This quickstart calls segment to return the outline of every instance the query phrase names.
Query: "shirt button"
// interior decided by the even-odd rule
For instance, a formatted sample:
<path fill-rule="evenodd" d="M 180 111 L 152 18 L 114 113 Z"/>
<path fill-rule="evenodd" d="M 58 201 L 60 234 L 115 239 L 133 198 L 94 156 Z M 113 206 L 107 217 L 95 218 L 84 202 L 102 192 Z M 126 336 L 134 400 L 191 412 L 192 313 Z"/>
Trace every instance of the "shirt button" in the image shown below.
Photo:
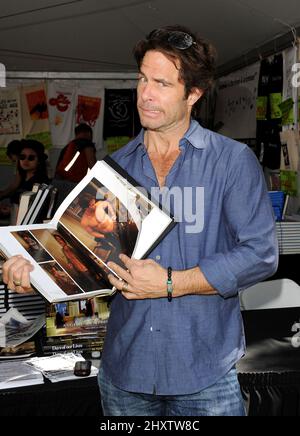
<path fill-rule="evenodd" d="M 156 258 L 157 261 L 160 261 L 161 260 L 161 256 L 159 255 L 157 255 Z"/>

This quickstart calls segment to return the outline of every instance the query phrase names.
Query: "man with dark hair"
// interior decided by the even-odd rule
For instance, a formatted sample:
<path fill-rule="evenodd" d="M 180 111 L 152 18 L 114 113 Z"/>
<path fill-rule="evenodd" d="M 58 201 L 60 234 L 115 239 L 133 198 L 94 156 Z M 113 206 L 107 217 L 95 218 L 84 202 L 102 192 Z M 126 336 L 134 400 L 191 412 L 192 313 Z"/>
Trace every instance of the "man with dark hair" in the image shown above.
<path fill-rule="evenodd" d="M 111 282 L 120 292 L 113 302 L 99 375 L 99 380 L 104 413 L 108 415 L 244 415 L 244 407 L 236 372 L 235 365 L 244 354 L 245 344 L 239 304 L 238 292 L 274 273 L 277 266 L 277 249 L 273 215 L 262 172 L 253 152 L 246 146 L 202 128 L 191 116 L 196 105 L 213 83 L 215 68 L 215 50 L 207 43 L 182 26 L 168 26 L 154 31 L 136 45 L 134 54 L 139 68 L 137 104 L 143 130 L 138 137 L 112 156 L 140 185 L 149 189 L 160 188 L 160 198 L 169 199 L 163 192 L 181 190 L 184 207 L 189 203 L 184 194 L 190 189 L 192 201 L 182 212 L 182 219 L 155 249 L 146 260 L 137 261 L 122 255 L 125 268 L 109 263 L 123 281 L 110 277 Z M 202 191 L 203 194 L 203 225 L 196 229 L 189 229 L 189 210 L 193 210 Z M 170 211 L 174 214 L 175 199 Z"/>
<path fill-rule="evenodd" d="M 182 26 L 168 26 L 154 31 L 136 45 L 135 54 L 139 69 L 137 105 L 143 129 L 135 139 L 112 156 L 143 187 L 147 189 L 173 213 L 180 206 L 177 224 L 145 260 L 136 260 L 120 255 L 125 268 L 109 262 L 122 281 L 110 275 L 110 281 L 120 291 L 113 300 L 99 375 L 103 411 L 105 415 L 150 416 L 205 416 L 210 415 L 243 416 L 245 412 L 235 367 L 236 363 L 244 355 L 245 343 L 238 294 L 240 290 L 248 287 L 275 273 L 278 259 L 274 218 L 260 166 L 253 152 L 245 145 L 202 128 L 192 117 L 193 108 L 213 83 L 215 64 L 214 50 L 204 41 Z M 28 286 L 30 266 L 26 260 L 14 257 L 3 266 L 4 281 L 21 292 Z M 190 211 L 198 210 L 197 203 L 203 206 L 195 218 Z M 196 225 L 191 225 L 191 218 L 196 219 Z"/>

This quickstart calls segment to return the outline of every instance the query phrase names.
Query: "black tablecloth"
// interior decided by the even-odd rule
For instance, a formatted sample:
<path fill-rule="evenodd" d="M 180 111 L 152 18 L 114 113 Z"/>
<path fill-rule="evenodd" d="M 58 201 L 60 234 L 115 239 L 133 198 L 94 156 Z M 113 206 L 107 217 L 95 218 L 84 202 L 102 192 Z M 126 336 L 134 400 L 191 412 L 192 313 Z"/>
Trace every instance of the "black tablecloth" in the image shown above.
<path fill-rule="evenodd" d="M 98 417 L 102 415 L 99 392 L 96 377 L 94 377 L 56 383 L 52 383 L 45 379 L 45 384 L 8 390 L 0 390 L 0 416 L 91 416 Z"/>
<path fill-rule="evenodd" d="M 285 279 L 283 278 L 289 279 L 295 281 L 299 286 L 300 284 L 300 273 L 299 269 L 300 261 L 300 254 L 293 254 L 289 255 L 280 255 L 279 258 L 279 263 L 278 268 L 276 272 L 273 276 L 268 279 L 268 281 L 270 280 Z"/>
<path fill-rule="evenodd" d="M 246 311 L 243 314 L 247 344 L 246 356 L 238 363 L 239 380 L 248 409 L 249 416 L 300 416 L 300 348 L 296 336 L 299 331 L 296 324 L 300 324 L 300 308 Z"/>

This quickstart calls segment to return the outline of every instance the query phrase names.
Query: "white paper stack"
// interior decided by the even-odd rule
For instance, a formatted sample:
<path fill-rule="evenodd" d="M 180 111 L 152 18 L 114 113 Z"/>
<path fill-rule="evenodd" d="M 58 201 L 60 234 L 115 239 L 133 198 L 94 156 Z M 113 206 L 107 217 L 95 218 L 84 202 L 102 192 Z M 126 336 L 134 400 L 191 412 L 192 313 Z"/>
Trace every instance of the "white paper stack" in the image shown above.
<path fill-rule="evenodd" d="M 28 365 L 23 361 L 18 360 L 14 361 L 10 361 L 0 362 L 0 389 L 9 389 L 18 387 L 35 385 L 44 383 L 44 379 L 42 373 L 34 368 Z"/>
<path fill-rule="evenodd" d="M 45 315 L 43 314 L 38 317 L 33 321 L 28 321 L 17 309 L 12 308 L 0 318 L 0 347 L 15 347 L 20 345 L 24 343 L 30 339 L 42 328 L 45 323 Z"/>
<path fill-rule="evenodd" d="M 279 250 L 280 254 L 285 254 L 283 255 L 292 254 L 296 254 L 300 253 L 300 222 L 278 222 L 276 224 L 277 234 L 279 246 Z"/>
<path fill-rule="evenodd" d="M 79 354 L 69 353 L 67 354 L 60 354 L 54 355 L 47 357 L 38 357 L 27 360 L 27 364 L 42 372 L 45 377 L 49 379 L 52 383 L 63 381 L 63 380 L 78 379 L 78 377 L 74 375 L 74 367 L 77 361 L 82 361 L 86 360 Z M 89 377 L 96 377 L 98 373 L 98 369 L 92 365 L 91 369 L 91 373 Z"/>

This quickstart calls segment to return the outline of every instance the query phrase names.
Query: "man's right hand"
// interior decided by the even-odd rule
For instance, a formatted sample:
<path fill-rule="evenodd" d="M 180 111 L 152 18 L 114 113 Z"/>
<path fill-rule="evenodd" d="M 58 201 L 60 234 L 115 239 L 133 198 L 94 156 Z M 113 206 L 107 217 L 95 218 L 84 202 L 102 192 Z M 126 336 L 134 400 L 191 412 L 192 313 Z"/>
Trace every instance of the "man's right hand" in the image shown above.
<path fill-rule="evenodd" d="M 7 285 L 9 289 L 17 292 L 18 293 L 29 293 L 33 292 L 30 282 L 30 272 L 32 272 L 34 268 L 30 262 L 22 256 L 18 255 L 19 256 L 14 256 L 4 263 L 2 268 L 3 270 L 3 282 Z"/>

